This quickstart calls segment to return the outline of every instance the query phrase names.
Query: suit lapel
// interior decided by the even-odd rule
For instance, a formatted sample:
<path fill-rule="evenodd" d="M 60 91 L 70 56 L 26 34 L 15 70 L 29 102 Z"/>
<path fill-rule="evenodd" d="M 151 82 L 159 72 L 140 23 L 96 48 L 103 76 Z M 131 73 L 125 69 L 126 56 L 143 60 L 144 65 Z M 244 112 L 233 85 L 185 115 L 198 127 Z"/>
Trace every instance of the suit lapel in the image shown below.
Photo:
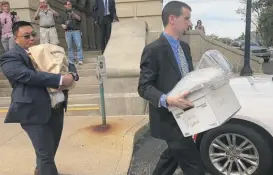
<path fill-rule="evenodd" d="M 28 67 L 34 69 L 34 68 L 29 57 L 27 53 L 23 48 L 16 44 L 16 46 L 15 46 L 18 52 L 20 52 L 22 55 L 24 60 Z"/>
<path fill-rule="evenodd" d="M 160 37 L 160 38 L 162 41 L 167 52 L 168 58 L 169 61 L 176 73 L 179 77 L 181 80 L 182 76 L 180 71 L 180 67 L 179 69 L 175 56 L 171 47 L 171 46 L 168 41 L 162 33 Z"/>

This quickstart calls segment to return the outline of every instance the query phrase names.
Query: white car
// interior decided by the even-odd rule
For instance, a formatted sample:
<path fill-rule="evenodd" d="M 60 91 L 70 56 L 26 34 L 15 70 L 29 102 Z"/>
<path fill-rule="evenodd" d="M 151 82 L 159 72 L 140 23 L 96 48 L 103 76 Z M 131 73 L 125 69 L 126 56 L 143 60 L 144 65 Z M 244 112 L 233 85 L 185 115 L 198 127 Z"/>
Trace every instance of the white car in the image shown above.
<path fill-rule="evenodd" d="M 195 137 L 197 145 L 200 149 L 201 156 L 206 169 L 214 175 L 267 175 L 271 167 L 272 163 L 273 137 L 273 85 L 272 76 L 266 75 L 257 75 L 259 76 L 247 77 L 238 77 L 231 79 L 230 84 L 234 91 L 242 107 L 240 111 L 227 122 L 221 126 L 203 133 L 199 134 Z"/>

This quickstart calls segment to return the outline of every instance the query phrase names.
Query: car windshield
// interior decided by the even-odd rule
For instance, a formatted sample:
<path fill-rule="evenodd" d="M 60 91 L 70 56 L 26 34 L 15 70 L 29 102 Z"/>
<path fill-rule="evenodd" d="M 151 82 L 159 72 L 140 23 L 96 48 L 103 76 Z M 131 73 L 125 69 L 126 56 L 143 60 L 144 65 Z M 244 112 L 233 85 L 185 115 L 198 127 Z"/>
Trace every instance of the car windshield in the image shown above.
<path fill-rule="evenodd" d="M 258 42 L 250 42 L 250 46 L 263 46 Z M 245 46 L 245 43 L 243 41 L 242 46 Z"/>

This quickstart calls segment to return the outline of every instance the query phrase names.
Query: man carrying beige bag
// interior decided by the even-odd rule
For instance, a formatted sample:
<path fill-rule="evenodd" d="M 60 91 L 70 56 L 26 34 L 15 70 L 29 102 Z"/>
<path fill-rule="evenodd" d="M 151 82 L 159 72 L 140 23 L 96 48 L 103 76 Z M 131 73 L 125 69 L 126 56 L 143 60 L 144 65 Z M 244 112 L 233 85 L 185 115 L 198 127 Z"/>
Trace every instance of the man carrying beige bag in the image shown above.
<path fill-rule="evenodd" d="M 66 109 L 68 96 L 68 91 L 63 89 L 69 88 L 78 78 L 77 71 L 74 65 L 70 64 L 68 65 L 69 73 L 61 75 L 62 74 L 50 73 L 36 70 L 31 57 L 32 57 L 30 48 L 34 43 L 36 34 L 33 29 L 32 25 L 28 22 L 23 21 L 19 21 L 13 24 L 12 30 L 15 38 L 16 44 L 15 48 L 4 54 L 0 57 L 0 64 L 4 74 L 8 79 L 13 89 L 11 97 L 11 102 L 9 110 L 5 119 L 5 123 L 20 123 L 22 127 L 28 135 L 34 147 L 36 155 L 36 165 L 35 174 L 40 175 L 58 175 L 58 173 L 55 162 L 55 156 L 61 136 L 63 127 L 64 113 L 64 109 Z M 53 89 L 58 93 L 63 94 L 64 98 L 60 100 L 53 109 L 49 88 Z M 61 91 L 56 91 L 58 89 Z"/>

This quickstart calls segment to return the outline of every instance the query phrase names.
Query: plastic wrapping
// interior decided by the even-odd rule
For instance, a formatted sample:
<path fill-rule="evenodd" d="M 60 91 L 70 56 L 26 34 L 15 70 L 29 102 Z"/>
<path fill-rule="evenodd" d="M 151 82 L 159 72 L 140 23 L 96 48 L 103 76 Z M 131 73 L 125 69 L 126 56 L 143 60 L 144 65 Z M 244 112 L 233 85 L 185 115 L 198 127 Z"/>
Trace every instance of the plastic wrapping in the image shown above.
<path fill-rule="evenodd" d="M 232 76 L 232 69 L 233 69 L 232 65 L 226 58 L 223 54 L 216 50 L 210 50 L 206 52 L 205 52 L 201 58 L 201 59 L 197 67 L 196 66 L 196 70 L 205 68 L 212 67 L 220 69 L 223 71 L 224 71 L 224 76 L 228 77 Z"/>
<path fill-rule="evenodd" d="M 229 83 L 229 79 L 232 75 L 232 66 L 227 60 L 223 54 L 216 50 L 209 50 L 203 54 L 199 63 L 195 70 L 189 73 L 181 79 L 173 89 L 172 91 L 168 93 L 168 96 L 173 96 L 178 95 L 182 93 L 189 92 L 189 93 L 200 90 L 201 89 L 217 89 L 217 88 L 226 84 Z M 176 109 L 176 107 L 169 107 L 169 110 L 172 111 Z"/>

